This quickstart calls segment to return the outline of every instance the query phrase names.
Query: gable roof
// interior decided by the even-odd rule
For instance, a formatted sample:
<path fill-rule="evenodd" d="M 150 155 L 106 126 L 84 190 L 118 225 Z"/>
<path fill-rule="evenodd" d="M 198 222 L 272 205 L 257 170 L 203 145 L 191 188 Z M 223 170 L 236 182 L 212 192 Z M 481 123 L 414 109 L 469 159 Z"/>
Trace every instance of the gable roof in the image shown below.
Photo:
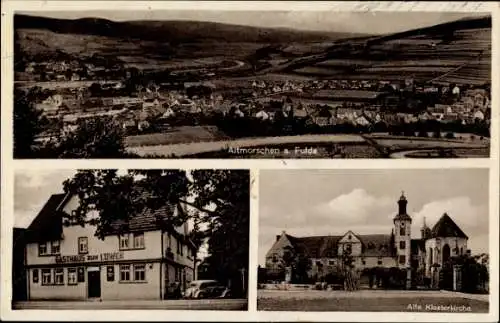
<path fill-rule="evenodd" d="M 61 218 L 57 216 L 58 211 L 60 211 L 60 206 L 63 202 L 67 194 L 52 194 L 49 198 L 38 214 L 26 230 L 26 235 L 27 241 L 46 241 L 58 239 L 61 237 L 62 231 L 62 221 L 56 220 Z"/>
<path fill-rule="evenodd" d="M 340 236 L 322 236 L 300 237 L 296 237 L 286 234 L 286 236 L 296 250 L 298 252 L 310 258 L 332 258 L 338 256 L 338 248 L 339 242 L 344 235 Z M 362 256 L 371 257 L 387 257 L 391 256 L 391 236 L 387 234 L 380 234 L 362 235 L 354 234 L 361 242 L 363 246 Z"/>
<path fill-rule="evenodd" d="M 30 225 L 26 231 L 27 242 L 42 242 L 46 241 L 57 240 L 61 238 L 63 226 L 63 207 L 72 195 L 66 194 L 54 194 L 49 199 Z M 132 216 L 128 221 L 122 220 L 118 220 L 111 224 L 111 228 L 105 235 L 118 234 L 122 228 L 128 232 L 137 232 L 152 231 L 160 229 L 161 221 L 170 217 L 176 209 L 180 212 L 184 212 L 182 208 L 179 204 L 175 205 L 172 204 L 163 206 L 156 210 L 146 209 L 138 215 Z M 178 232 L 171 226 L 168 230 L 175 236 L 180 237 L 185 236 Z"/>
<path fill-rule="evenodd" d="M 431 231 L 431 238 L 444 237 L 456 237 L 468 239 L 468 237 L 451 218 L 447 213 L 444 213 L 442 217 L 439 220 L 434 226 Z"/>

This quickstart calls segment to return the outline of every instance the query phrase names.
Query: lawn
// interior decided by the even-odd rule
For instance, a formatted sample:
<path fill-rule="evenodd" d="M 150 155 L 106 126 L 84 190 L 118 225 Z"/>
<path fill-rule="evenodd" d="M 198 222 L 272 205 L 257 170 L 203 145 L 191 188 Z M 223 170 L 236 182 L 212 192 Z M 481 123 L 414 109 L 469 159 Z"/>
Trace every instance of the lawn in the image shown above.
<path fill-rule="evenodd" d="M 205 126 L 184 126 L 180 127 L 176 127 L 164 133 L 155 133 L 130 136 L 125 139 L 126 146 L 133 147 L 163 145 L 168 145 L 182 143 L 198 142 L 222 140 L 226 140 L 229 138 L 226 136 L 215 127 Z"/>
<path fill-rule="evenodd" d="M 408 306 L 415 304 L 420 305 L 421 309 L 414 309 L 415 312 L 458 312 L 461 310 L 436 311 L 426 307 L 430 305 L 435 306 L 447 306 L 451 305 L 456 307 L 465 306 L 466 308 L 460 311 L 466 313 L 468 307 L 470 307 L 470 312 L 479 313 L 488 313 L 489 309 L 488 303 L 476 300 L 472 300 L 464 298 L 432 297 L 416 297 L 408 298 L 404 297 L 358 298 L 351 297 L 349 298 L 336 297 L 322 298 L 310 298 L 306 299 L 296 298 L 258 298 L 257 310 L 268 311 L 349 311 L 369 312 L 373 311 L 380 312 L 409 312 Z"/>

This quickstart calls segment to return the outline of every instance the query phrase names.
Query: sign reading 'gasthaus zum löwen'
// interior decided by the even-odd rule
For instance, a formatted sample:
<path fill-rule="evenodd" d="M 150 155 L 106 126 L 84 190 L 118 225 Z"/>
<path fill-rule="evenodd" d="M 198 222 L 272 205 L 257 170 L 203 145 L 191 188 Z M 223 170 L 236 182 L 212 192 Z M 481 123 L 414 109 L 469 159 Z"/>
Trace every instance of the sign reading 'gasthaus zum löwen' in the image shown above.
<path fill-rule="evenodd" d="M 115 252 L 113 253 L 103 253 L 95 255 L 79 255 L 57 256 L 55 259 L 56 263 L 79 263 L 97 261 L 111 261 L 120 260 L 124 259 L 124 252 Z"/>

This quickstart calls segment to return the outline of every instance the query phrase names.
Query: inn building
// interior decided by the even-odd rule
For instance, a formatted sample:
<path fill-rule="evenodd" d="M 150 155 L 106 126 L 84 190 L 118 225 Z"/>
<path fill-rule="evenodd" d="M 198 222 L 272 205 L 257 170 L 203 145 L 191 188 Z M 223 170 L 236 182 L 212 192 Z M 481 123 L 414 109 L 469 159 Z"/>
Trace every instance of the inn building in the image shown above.
<path fill-rule="evenodd" d="M 277 235 L 274 243 L 266 255 L 266 270 L 271 273 L 279 273 L 282 269 L 282 257 L 287 250 L 291 250 L 297 254 L 301 254 L 310 260 L 311 265 L 308 275 L 312 277 L 317 277 L 335 266 L 342 266 L 342 256 L 347 251 L 353 258 L 353 264 L 356 269 L 379 267 L 407 269 L 409 285 L 412 275 L 419 271 L 434 282 L 438 281 L 440 269 L 447 262 L 450 257 L 463 255 L 470 252 L 467 248 L 468 237 L 448 214 L 444 213 L 432 228 L 429 228 L 425 222 L 420 230 L 422 237 L 418 239 L 412 238 L 412 218 L 407 212 L 408 201 L 403 193 L 397 201 L 398 210 L 393 219 L 393 225 L 388 234 L 358 234 L 350 230 L 340 236 L 323 236 L 295 237 L 283 231 L 281 235 Z"/>
<path fill-rule="evenodd" d="M 96 227 L 90 223 L 83 226 L 71 222 L 71 216 L 78 207 L 78 197 L 71 194 L 56 194 L 51 196 L 26 231 L 25 237 L 26 241 L 25 264 L 28 300 L 80 300 L 91 299 L 110 300 L 133 299 L 166 299 L 175 297 L 174 291 L 185 289 L 189 282 L 196 279 L 196 270 L 195 266 L 196 248 L 189 238 L 188 224 L 168 229 L 160 227 L 158 219 L 168 216 L 176 216 L 186 210 L 180 205 L 171 205 L 154 211 L 148 210 L 130 218 L 128 222 L 123 221 L 112 223 L 111 228 L 102 239 L 95 236 Z M 70 221 L 62 215 L 69 215 Z"/>

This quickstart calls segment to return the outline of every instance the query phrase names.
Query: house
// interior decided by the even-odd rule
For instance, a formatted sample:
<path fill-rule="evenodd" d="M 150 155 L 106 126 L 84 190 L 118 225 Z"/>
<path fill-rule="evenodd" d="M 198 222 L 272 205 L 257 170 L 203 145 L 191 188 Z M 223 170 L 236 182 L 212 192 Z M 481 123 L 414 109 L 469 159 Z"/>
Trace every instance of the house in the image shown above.
<path fill-rule="evenodd" d="M 163 118 L 167 118 L 175 116 L 175 113 L 173 109 L 171 108 L 173 107 L 167 107 L 167 108 L 164 113 L 163 113 L 161 117 Z"/>
<path fill-rule="evenodd" d="M 24 267 L 26 260 L 25 247 L 26 243 L 25 238 L 25 233 L 26 229 L 22 228 L 13 228 L 12 270 L 12 301 L 26 301 L 28 296 L 27 293 L 27 279 L 26 275 L 27 273 Z"/>
<path fill-rule="evenodd" d="M 309 277 L 319 276 L 325 268 L 336 266 L 342 266 L 342 258 L 346 253 L 353 257 L 353 264 L 356 269 L 361 269 L 379 267 L 396 267 L 407 270 L 407 280 L 411 283 L 411 272 L 421 268 L 427 278 L 431 278 L 433 283 L 438 282 L 440 268 L 453 256 L 466 255 L 468 237 L 451 218 L 448 214 L 444 213 L 431 230 L 424 221 L 421 231 L 421 239 L 412 238 L 412 218 L 407 212 L 408 201 L 403 193 L 397 202 L 399 210 L 393 219 L 392 229 L 388 227 L 389 234 L 358 234 L 351 229 L 341 235 L 298 237 L 292 236 L 284 231 L 276 236 L 276 240 L 266 254 L 266 269 L 272 272 L 282 270 L 282 260 L 286 251 L 290 250 L 309 259 L 311 266 L 308 272 Z"/>
<path fill-rule="evenodd" d="M 35 103 L 35 108 L 39 110 L 43 110 L 46 113 L 56 112 L 63 103 L 63 98 L 61 95 L 57 94 L 52 96 L 51 96 L 46 99 L 40 103 Z"/>
<path fill-rule="evenodd" d="M 365 126 L 367 126 L 371 125 L 371 123 L 366 116 L 362 115 L 353 120 L 355 125 Z"/>
<path fill-rule="evenodd" d="M 143 101 L 142 105 L 143 109 L 151 108 L 152 107 L 159 106 L 160 104 L 159 100 L 157 99 L 147 99 Z"/>
<path fill-rule="evenodd" d="M 259 111 L 255 114 L 256 119 L 257 118 L 263 120 L 269 120 L 270 118 L 269 114 L 264 110 L 261 110 Z"/>
<path fill-rule="evenodd" d="M 95 236 L 96 227 L 89 222 L 93 217 L 89 214 L 83 227 L 75 222 L 72 215 L 79 204 L 78 196 L 69 193 L 52 195 L 26 230 L 26 261 L 25 265 L 28 300 L 79 300 L 96 299 L 100 300 L 147 299 L 169 299 L 168 286 L 177 281 L 184 289 L 191 281 L 196 279 L 195 264 L 195 248 L 189 237 L 188 225 L 161 227 L 157 219 L 178 215 L 186 211 L 181 205 L 170 205 L 154 211 L 149 209 L 130 217 L 129 221 L 114 220 L 106 231 L 103 240 Z"/>
<path fill-rule="evenodd" d="M 473 113 L 473 119 L 478 120 L 484 120 L 485 118 L 484 113 L 482 111 L 478 109 L 478 110 Z"/>

